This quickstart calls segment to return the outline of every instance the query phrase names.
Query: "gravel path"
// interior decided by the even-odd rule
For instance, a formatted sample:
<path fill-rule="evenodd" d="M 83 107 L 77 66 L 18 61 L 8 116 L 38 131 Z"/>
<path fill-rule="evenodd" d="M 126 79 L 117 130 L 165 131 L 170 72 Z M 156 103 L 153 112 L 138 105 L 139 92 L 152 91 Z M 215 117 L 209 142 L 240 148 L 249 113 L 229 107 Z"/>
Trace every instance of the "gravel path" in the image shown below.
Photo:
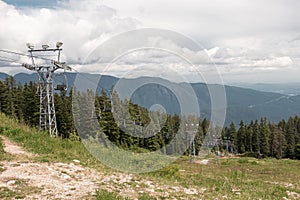
<path fill-rule="evenodd" d="M 115 172 L 109 173 L 101 172 L 91 168 L 81 166 L 79 161 L 75 160 L 71 163 L 42 163 L 38 162 L 33 159 L 37 155 L 27 152 L 19 146 L 11 141 L 7 137 L 2 137 L 2 141 L 4 145 L 4 150 L 8 153 L 12 155 L 13 159 L 0 162 L 0 188 L 7 188 L 13 191 L 21 191 L 26 197 L 23 199 L 92 199 L 96 189 L 102 189 L 115 192 L 123 196 L 129 197 L 136 200 L 139 194 L 146 193 L 154 197 L 164 197 L 168 199 L 177 199 L 170 197 L 185 195 L 190 197 L 186 199 L 198 199 L 204 192 L 206 188 L 185 188 L 181 186 L 169 186 L 165 185 L 141 178 L 137 175 Z"/>

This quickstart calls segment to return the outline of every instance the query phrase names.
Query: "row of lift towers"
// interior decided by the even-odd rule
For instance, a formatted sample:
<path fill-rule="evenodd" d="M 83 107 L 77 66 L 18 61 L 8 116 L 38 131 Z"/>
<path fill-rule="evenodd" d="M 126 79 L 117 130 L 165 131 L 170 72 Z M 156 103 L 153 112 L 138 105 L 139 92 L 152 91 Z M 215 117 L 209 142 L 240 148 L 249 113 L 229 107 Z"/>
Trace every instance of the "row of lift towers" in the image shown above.
<path fill-rule="evenodd" d="M 31 64 L 24 63 L 23 65 L 26 69 L 37 72 L 38 76 L 39 97 L 40 102 L 39 109 L 40 107 L 39 126 L 40 130 L 48 130 L 51 136 L 58 136 L 54 99 L 54 90 L 63 91 L 68 89 L 68 85 L 67 80 L 65 73 L 67 71 L 71 71 L 71 67 L 68 66 L 65 62 L 61 62 L 60 60 L 62 49 L 63 42 L 57 42 L 54 49 L 47 45 L 42 45 L 42 49 L 35 49 L 33 44 L 29 43 L 25 44 L 27 45 L 31 60 Z M 190 148 L 189 152 L 190 156 L 190 160 L 192 163 L 195 159 L 196 155 L 194 139 L 196 133 L 194 131 L 186 133 L 188 138 Z M 51 63 L 49 64 L 36 64 L 36 58 L 40 58 L 37 54 L 46 52 L 55 53 L 56 60 L 50 59 L 45 59 Z M 54 73 L 59 70 L 63 70 L 64 82 L 61 84 L 56 84 L 55 88 L 53 79 Z M 229 140 L 225 140 L 226 148 L 227 152 L 232 151 L 232 145 Z M 213 145 L 214 145 L 218 148 L 220 144 L 219 141 L 215 141 Z M 195 124 L 186 124 L 186 126 L 192 126 Z M 103 112 L 112 111 L 109 109 L 107 109 Z M 138 121 L 136 125 L 142 125 Z M 100 117 L 100 113 L 99 113 L 97 117 Z"/>

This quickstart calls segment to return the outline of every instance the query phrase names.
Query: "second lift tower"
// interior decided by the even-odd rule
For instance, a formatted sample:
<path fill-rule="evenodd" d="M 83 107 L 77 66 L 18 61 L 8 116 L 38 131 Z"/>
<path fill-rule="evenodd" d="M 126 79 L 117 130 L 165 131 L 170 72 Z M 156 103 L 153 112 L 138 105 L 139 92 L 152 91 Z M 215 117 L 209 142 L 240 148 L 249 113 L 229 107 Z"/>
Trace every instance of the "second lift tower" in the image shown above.
<path fill-rule="evenodd" d="M 58 136 L 56 117 L 55 111 L 54 98 L 53 75 L 55 71 L 60 69 L 65 71 L 72 69 L 63 62 L 60 62 L 60 57 L 62 49 L 61 46 L 64 44 L 61 42 L 56 42 L 56 48 L 49 48 L 49 45 L 42 45 L 42 49 L 34 49 L 34 45 L 27 43 L 28 51 L 30 53 L 32 64 L 23 64 L 24 67 L 30 70 L 38 72 L 38 79 L 39 79 L 38 83 L 39 93 L 40 107 L 39 126 L 40 130 L 48 130 L 51 136 Z M 44 58 L 49 63 L 45 64 L 37 64 L 35 61 L 36 58 L 41 58 L 35 54 L 40 53 L 41 52 L 51 52 L 56 54 L 57 60 L 55 60 Z"/>

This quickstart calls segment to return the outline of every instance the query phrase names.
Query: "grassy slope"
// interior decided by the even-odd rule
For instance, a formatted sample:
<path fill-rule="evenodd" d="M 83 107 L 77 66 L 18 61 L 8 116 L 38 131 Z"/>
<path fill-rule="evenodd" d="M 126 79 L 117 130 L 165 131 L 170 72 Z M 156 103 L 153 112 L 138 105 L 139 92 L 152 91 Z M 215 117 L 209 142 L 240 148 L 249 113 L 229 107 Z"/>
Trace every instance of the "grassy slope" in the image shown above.
<path fill-rule="evenodd" d="M 139 175 L 143 178 L 163 184 L 172 186 L 180 185 L 189 188 L 205 188 L 199 195 L 203 199 L 281 199 L 286 196 L 293 200 L 292 195 L 288 196 L 288 192 L 294 192 L 295 199 L 300 197 L 300 182 L 300 177 L 299 173 L 300 165 L 300 161 L 267 159 L 259 160 L 251 158 L 236 158 L 216 160 L 212 159 L 208 165 L 201 165 L 193 163 L 189 163 L 187 158 L 181 158 L 177 162 L 166 168 L 156 172 Z M 47 133 L 42 133 L 22 124 L 17 123 L 16 121 L 7 117 L 0 113 L 0 134 L 4 135 L 21 145 L 27 150 L 39 155 L 36 159 L 43 162 L 70 162 L 74 159 L 78 159 L 84 165 L 109 172 L 113 171 L 104 166 L 91 156 L 80 142 L 63 140 L 53 138 L 49 137 Z M 97 193 L 97 199 L 104 199 L 109 196 L 109 199 L 123 199 L 120 197 L 105 191 L 101 191 Z M 0 143 L 0 158 L 5 159 L 2 147 Z M 191 196 L 182 193 L 182 197 L 189 197 Z M 139 199 L 151 199 L 146 196 Z"/>
<path fill-rule="evenodd" d="M 7 117 L 0 112 L 0 134 L 4 135 L 8 137 L 12 140 L 19 144 L 29 151 L 40 155 L 36 158 L 40 161 L 47 162 L 71 162 L 72 160 L 77 159 L 81 161 L 83 165 L 86 165 L 98 167 L 103 167 L 96 159 L 91 156 L 82 144 L 78 141 L 63 140 L 51 137 L 45 132 L 40 132 L 33 128 L 27 126 L 23 124 L 19 123 L 13 119 Z"/>
<path fill-rule="evenodd" d="M 290 191 L 300 194 L 300 176 L 298 172 L 300 168 L 300 161 L 267 159 L 259 160 L 252 158 L 232 158 L 230 159 L 215 160 L 206 166 L 200 166 L 197 164 L 189 163 L 184 159 L 179 160 L 176 164 L 180 171 L 174 174 L 172 178 L 168 178 L 178 182 L 182 185 L 188 187 L 202 187 L 207 189 L 204 193 L 203 199 L 266 199 L 281 199 L 284 197 L 288 197 L 287 193 Z M 161 178 L 165 176 L 160 173 Z"/>
<path fill-rule="evenodd" d="M 2 140 L 0 137 L 0 161 L 5 159 L 5 153 L 3 147 Z"/>

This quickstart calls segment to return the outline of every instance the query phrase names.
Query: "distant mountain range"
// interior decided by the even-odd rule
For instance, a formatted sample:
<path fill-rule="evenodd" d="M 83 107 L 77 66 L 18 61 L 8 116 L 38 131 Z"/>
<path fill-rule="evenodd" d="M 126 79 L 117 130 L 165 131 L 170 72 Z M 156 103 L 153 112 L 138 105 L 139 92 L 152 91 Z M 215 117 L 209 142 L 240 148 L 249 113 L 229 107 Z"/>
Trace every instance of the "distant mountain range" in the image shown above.
<path fill-rule="evenodd" d="M 248 88 L 261 91 L 279 93 L 293 96 L 294 95 L 300 95 L 300 83 L 294 82 L 296 83 L 256 83 L 252 84 L 248 83 L 241 83 L 231 84 L 233 85 L 240 86 L 238 87 Z"/>
<path fill-rule="evenodd" d="M 232 121 L 238 124 L 241 120 L 247 122 L 265 117 L 272 122 L 276 122 L 294 115 L 300 115 L 300 94 L 295 94 L 293 95 L 262 91 L 232 86 L 225 86 L 227 105 L 226 123 L 227 125 Z M 146 77 L 142 77 L 135 79 L 123 79 L 120 88 L 124 87 L 128 84 L 133 85 L 147 80 L 155 84 L 148 84 L 139 88 L 132 94 L 131 99 L 136 103 L 149 109 L 153 104 L 161 104 L 168 113 L 180 113 L 180 106 L 175 94 L 168 88 L 156 83 L 161 82 L 167 83 L 174 86 L 187 87 L 187 84 L 191 86 L 197 96 L 202 118 L 203 117 L 210 117 L 210 112 L 211 102 L 210 95 L 208 91 L 208 85 L 201 83 L 193 83 L 189 84 L 185 83 L 173 83 L 163 79 Z M 110 90 L 113 85 L 118 85 L 119 80 L 117 77 L 102 75 L 98 87 L 99 91 L 103 88 L 106 90 Z M 22 73 L 14 75 L 16 80 L 22 84 L 26 82 L 34 81 L 38 80 L 37 74 L 29 74 Z M 77 73 L 66 73 L 69 89 L 73 86 Z M 57 76 L 56 80 L 63 82 L 64 80 L 63 76 Z M 3 73 L 0 73 L 0 79 L 4 80 L 7 75 Z M 223 87 L 219 85 L 212 85 L 217 89 Z M 91 76 L 86 73 L 86 77 Z M 276 89 L 274 85 L 273 89 Z"/>

